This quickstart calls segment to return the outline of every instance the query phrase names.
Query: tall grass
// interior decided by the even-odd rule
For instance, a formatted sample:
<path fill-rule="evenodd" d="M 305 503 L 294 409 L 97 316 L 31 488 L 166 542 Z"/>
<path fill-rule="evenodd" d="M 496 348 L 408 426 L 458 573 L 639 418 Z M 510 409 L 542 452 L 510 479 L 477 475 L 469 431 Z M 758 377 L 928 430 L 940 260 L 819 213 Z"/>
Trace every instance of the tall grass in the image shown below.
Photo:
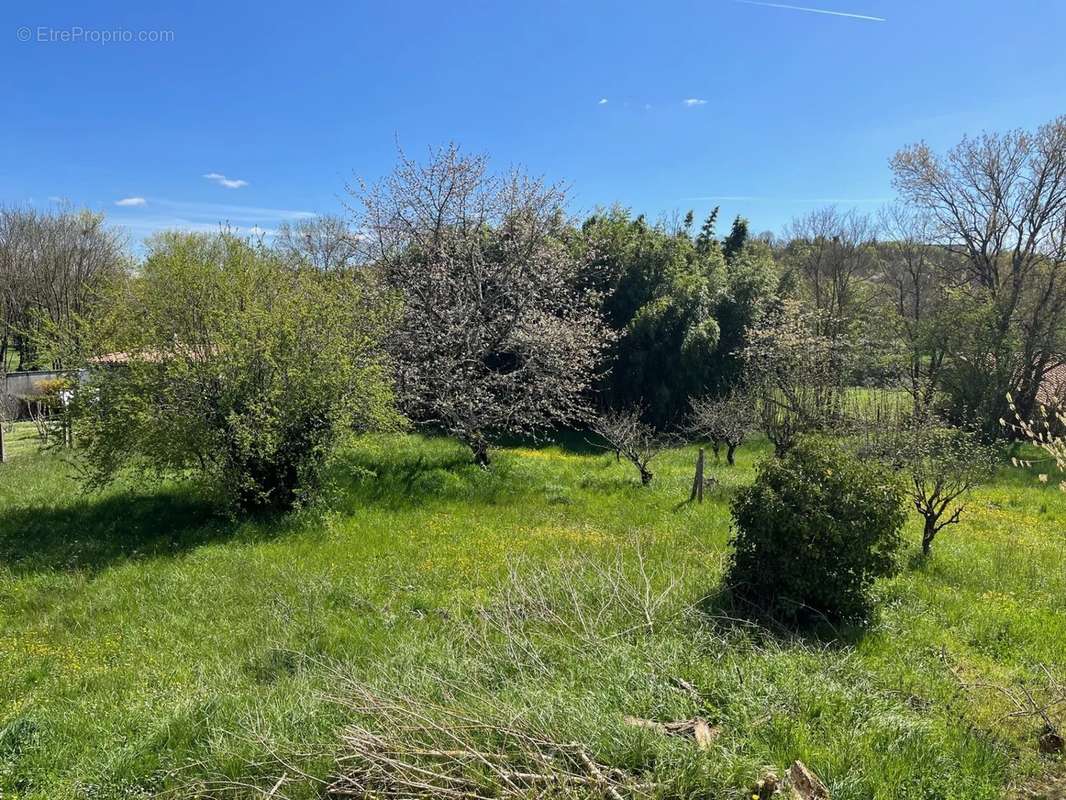
<path fill-rule="evenodd" d="M 995 482 L 972 498 L 959 526 L 945 532 L 931 560 L 916 559 L 919 527 L 912 519 L 903 572 L 878 586 L 882 612 L 870 629 L 803 636 L 736 621 L 718 593 L 728 553 L 729 499 L 769 449 L 763 441 L 740 449 L 736 468 L 714 468 L 719 482 L 703 505 L 682 504 L 690 487 L 696 448 L 675 448 L 658 461 L 653 486 L 641 489 L 629 466 L 580 445 L 506 448 L 490 471 L 475 468 L 464 450 L 447 439 L 364 437 L 336 464 L 330 496 L 322 505 L 274 522 L 229 522 L 187 485 L 117 485 L 103 493 L 83 495 L 60 458 L 23 451 L 0 471 L 0 785 L 6 798 L 124 798 L 156 795 L 251 796 L 279 785 L 277 797 L 317 797 L 343 767 L 344 733 L 353 723 L 371 724 L 351 702 L 353 686 L 457 709 L 480 718 L 503 718 L 585 748 L 597 762 L 636 774 L 678 797 L 737 796 L 767 764 L 780 769 L 799 757 L 829 783 L 835 798 L 995 798 L 1006 784 L 1055 768 L 1036 753 L 1037 718 L 1012 713 L 1011 696 L 1048 697 L 1048 675 L 1066 678 L 1066 497 L 1005 466 Z M 663 720 L 705 717 L 723 731 L 711 750 L 625 724 L 624 715 Z M 677 689 L 679 678 L 697 688 L 697 695 Z"/>

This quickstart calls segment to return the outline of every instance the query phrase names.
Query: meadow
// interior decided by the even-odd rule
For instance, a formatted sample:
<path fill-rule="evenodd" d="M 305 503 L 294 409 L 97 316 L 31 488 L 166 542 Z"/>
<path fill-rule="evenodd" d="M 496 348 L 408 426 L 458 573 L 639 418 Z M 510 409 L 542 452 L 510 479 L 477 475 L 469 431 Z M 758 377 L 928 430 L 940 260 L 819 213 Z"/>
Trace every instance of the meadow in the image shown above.
<path fill-rule="evenodd" d="M 642 489 L 631 467 L 571 436 L 564 444 L 502 447 L 487 471 L 451 440 L 410 435 L 361 437 L 341 454 L 322 504 L 275 520 L 231 522 L 189 484 L 144 485 L 131 480 L 86 495 L 60 455 L 38 453 L 30 429 L 20 425 L 9 441 L 10 464 L 0 465 L 0 794 L 5 800 L 152 797 L 319 797 L 345 764 L 345 728 L 360 718 L 350 698 L 362 691 L 455 708 L 474 719 L 500 719 L 582 745 L 597 761 L 639 776 L 665 797 L 748 797 L 758 775 L 802 758 L 830 787 L 833 798 L 996 798 L 1037 785 L 1061 772 L 1061 762 L 1038 752 L 1042 707 L 1062 724 L 1066 653 L 1066 494 L 1005 463 L 993 483 L 972 495 L 960 525 L 945 529 L 928 560 L 918 558 L 919 524 L 912 513 L 898 576 L 878 583 L 879 614 L 867 628 L 794 632 L 744 620 L 724 600 L 720 580 L 728 557 L 729 499 L 770 450 L 762 440 L 740 448 L 737 466 L 709 469 L 718 480 L 702 505 L 687 503 L 696 447 L 673 448 L 654 464 L 655 482 Z M 715 726 L 712 747 L 626 723 L 626 716 L 662 721 L 704 718 Z"/>

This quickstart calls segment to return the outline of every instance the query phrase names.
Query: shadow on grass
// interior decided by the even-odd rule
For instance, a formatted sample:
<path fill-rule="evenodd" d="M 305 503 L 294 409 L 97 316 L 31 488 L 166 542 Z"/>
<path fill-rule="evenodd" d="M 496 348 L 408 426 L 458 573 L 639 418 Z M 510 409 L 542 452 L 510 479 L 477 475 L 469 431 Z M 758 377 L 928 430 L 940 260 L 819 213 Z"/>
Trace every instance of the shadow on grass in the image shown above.
<path fill-rule="evenodd" d="M 525 437 L 505 437 L 498 442 L 499 447 L 541 450 L 556 447 L 565 453 L 572 455 L 601 455 L 606 452 L 610 452 L 609 448 L 596 444 L 598 437 L 590 431 L 574 429 L 557 429 L 542 435 L 536 439 Z"/>
<path fill-rule="evenodd" d="M 373 506 L 395 510 L 460 500 L 475 505 L 494 505 L 518 493 L 521 487 L 514 479 L 505 459 L 498 459 L 487 469 L 473 463 L 472 458 L 461 450 L 453 448 L 425 454 L 409 450 L 397 450 L 384 458 L 379 454 L 352 451 L 341 457 L 333 467 L 331 481 L 337 501 L 341 506 L 354 512 L 363 507 Z"/>
<path fill-rule="evenodd" d="M 697 607 L 708 623 L 716 628 L 743 631 L 761 641 L 774 641 L 783 646 L 799 643 L 821 647 L 853 647 L 860 643 L 869 631 L 870 620 L 849 622 L 834 621 L 810 607 L 801 608 L 794 619 L 783 619 L 769 613 L 763 608 L 746 599 L 729 586 L 721 586 L 698 603 Z"/>
<path fill-rule="evenodd" d="M 239 534 L 272 537 L 305 524 L 305 515 L 300 513 L 234 521 L 221 514 L 219 506 L 190 485 L 139 493 L 118 491 L 58 498 L 56 503 L 20 506 L 0 509 L 0 565 L 20 574 L 58 570 L 95 572 L 125 560 L 172 556 Z M 347 452 L 332 469 L 330 498 L 324 498 L 325 505 L 355 512 L 369 506 L 403 509 L 453 500 L 490 506 L 523 490 L 502 459 L 488 470 L 477 467 L 462 447 L 442 446 L 427 453 L 414 446 L 390 446 L 383 449 Z M 314 516 L 315 506 L 305 512 Z"/>
<path fill-rule="evenodd" d="M 625 493 L 639 500 L 645 498 L 652 493 L 653 489 L 642 485 L 635 470 L 631 476 L 628 472 L 623 476 L 613 476 L 587 475 L 581 478 L 577 484 L 580 488 L 603 494 L 610 494 Z"/>
<path fill-rule="evenodd" d="M 174 490 L 144 495 L 115 494 L 103 498 L 87 496 L 61 506 L 6 508 L 0 516 L 0 563 L 17 573 L 58 570 L 81 570 L 96 571 L 123 560 L 173 555 L 231 535 L 236 524 L 219 516 L 217 507 L 189 491 Z"/>

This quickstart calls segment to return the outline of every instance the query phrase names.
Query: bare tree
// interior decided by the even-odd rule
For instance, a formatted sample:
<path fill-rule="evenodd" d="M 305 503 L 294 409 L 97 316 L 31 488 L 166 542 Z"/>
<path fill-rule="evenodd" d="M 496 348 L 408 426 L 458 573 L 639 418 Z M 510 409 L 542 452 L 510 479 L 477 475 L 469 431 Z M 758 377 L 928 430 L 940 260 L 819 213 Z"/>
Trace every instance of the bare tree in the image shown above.
<path fill-rule="evenodd" d="M 649 485 L 654 477 L 649 465 L 662 451 L 667 445 L 665 441 L 652 426 L 642 422 L 642 411 L 639 407 L 616 412 L 606 411 L 593 417 L 590 424 L 591 430 L 605 442 L 608 449 L 630 462 L 639 472 L 642 485 Z"/>
<path fill-rule="evenodd" d="M 879 218 L 883 240 L 879 250 L 881 257 L 881 285 L 894 335 L 904 352 L 904 387 L 912 397 L 914 410 L 919 413 L 931 407 L 935 392 L 939 385 L 947 352 L 945 336 L 940 335 L 945 295 L 944 279 L 949 270 L 950 254 L 930 242 L 932 237 L 928 218 L 903 206 L 896 205 L 883 209 Z"/>
<path fill-rule="evenodd" d="M 356 266 L 359 261 L 359 241 L 355 233 L 351 231 L 343 218 L 331 215 L 323 215 L 291 223 L 285 222 L 280 225 L 273 244 L 286 258 L 294 263 L 310 265 L 323 271 L 343 270 Z"/>
<path fill-rule="evenodd" d="M 930 241 L 959 257 L 956 279 L 959 288 L 988 312 L 980 320 L 978 341 L 959 369 L 964 378 L 971 378 L 980 385 L 979 412 L 989 426 L 1006 413 L 1004 397 L 1011 392 L 1022 418 L 1031 418 L 1044 375 L 1062 360 L 1066 311 L 1066 115 L 1031 132 L 1020 130 L 965 139 L 941 157 L 923 143 L 904 148 L 892 160 L 895 183 L 905 200 L 932 221 Z"/>
<path fill-rule="evenodd" d="M 692 400 L 688 428 L 692 433 L 710 440 L 716 463 L 720 460 L 720 447 L 725 444 L 727 463 L 731 466 L 735 465 L 735 451 L 757 427 L 756 405 L 754 397 L 747 392 L 738 390 L 722 397 L 705 397 Z"/>
<path fill-rule="evenodd" d="M 911 477 L 911 497 L 915 507 L 924 520 L 922 543 L 923 553 L 928 554 L 935 536 L 946 526 L 958 523 L 965 507 L 962 497 L 990 479 L 994 469 L 994 452 L 969 431 L 919 423 L 912 428 L 904 453 Z"/>
<path fill-rule="evenodd" d="M 31 366 L 37 341 L 42 335 L 71 336 L 77 327 L 76 320 L 87 312 L 102 284 L 126 268 L 128 261 L 123 236 L 104 227 L 103 215 L 65 210 L 55 213 L 44 213 L 23 209 L 0 209 L 0 365 L 6 365 L 10 346 L 18 349 L 18 368 Z"/>
<path fill-rule="evenodd" d="M 927 408 L 907 408 L 883 398 L 861 410 L 862 438 L 861 455 L 879 458 L 897 469 L 905 469 L 909 477 L 909 496 L 916 510 L 923 519 L 922 552 L 928 556 L 935 538 L 945 527 L 958 523 L 965 508 L 964 496 L 993 477 L 997 453 L 972 431 L 949 426 Z"/>
<path fill-rule="evenodd" d="M 869 301 L 866 281 L 876 270 L 876 253 L 872 245 L 876 238 L 876 226 L 871 218 L 853 211 L 843 212 L 831 206 L 810 213 L 793 221 L 786 233 L 789 242 L 784 251 L 785 263 L 798 275 L 814 309 L 819 312 L 817 333 L 833 337 L 843 332 L 849 323 L 864 313 Z"/>
<path fill-rule="evenodd" d="M 404 313 L 392 345 L 396 357 L 397 389 L 403 409 L 417 422 L 442 428 L 470 446 L 479 465 L 489 464 L 489 444 L 501 434 L 530 435 L 584 414 L 584 398 L 609 335 L 597 312 L 597 296 L 579 283 L 580 268 L 569 244 L 563 190 L 516 172 L 501 176 L 490 173 L 485 157 L 464 155 L 454 146 L 431 152 L 429 163 L 421 164 L 401 154 L 396 171 L 377 185 L 350 188 L 360 210 L 354 227 L 362 233 L 365 258 L 376 266 L 385 285 L 403 297 Z"/>

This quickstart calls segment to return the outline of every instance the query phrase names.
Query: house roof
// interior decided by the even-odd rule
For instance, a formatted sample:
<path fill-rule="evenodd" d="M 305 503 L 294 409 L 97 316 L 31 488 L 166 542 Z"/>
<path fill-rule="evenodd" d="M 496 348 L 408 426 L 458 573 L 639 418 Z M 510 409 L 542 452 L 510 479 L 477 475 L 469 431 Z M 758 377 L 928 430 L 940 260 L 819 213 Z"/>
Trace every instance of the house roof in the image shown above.
<path fill-rule="evenodd" d="M 98 366 L 103 365 L 107 366 L 128 364 L 132 361 L 138 361 L 150 363 L 158 363 L 164 358 L 160 353 L 153 351 L 140 352 L 142 353 L 124 352 L 117 352 L 109 353 L 88 359 L 89 364 Z"/>
<path fill-rule="evenodd" d="M 1060 363 L 1049 370 L 1045 375 L 1037 394 L 1037 400 L 1042 404 L 1049 405 L 1061 402 L 1066 398 L 1066 363 Z"/>

